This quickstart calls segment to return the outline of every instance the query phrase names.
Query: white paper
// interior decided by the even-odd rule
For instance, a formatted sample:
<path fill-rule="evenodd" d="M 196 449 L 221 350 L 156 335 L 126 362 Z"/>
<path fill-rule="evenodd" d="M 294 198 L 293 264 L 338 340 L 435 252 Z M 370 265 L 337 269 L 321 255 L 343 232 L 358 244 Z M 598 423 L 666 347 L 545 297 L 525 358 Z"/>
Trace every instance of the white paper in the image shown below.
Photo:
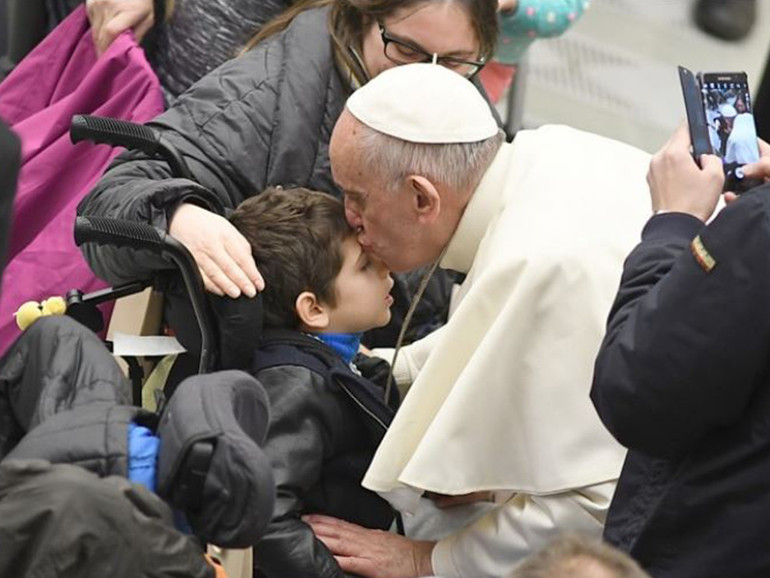
<path fill-rule="evenodd" d="M 119 332 L 115 332 L 113 336 L 113 355 L 118 356 L 163 356 L 184 353 L 186 350 L 178 341 L 175 337 L 163 336 L 139 336 L 126 334 Z"/>

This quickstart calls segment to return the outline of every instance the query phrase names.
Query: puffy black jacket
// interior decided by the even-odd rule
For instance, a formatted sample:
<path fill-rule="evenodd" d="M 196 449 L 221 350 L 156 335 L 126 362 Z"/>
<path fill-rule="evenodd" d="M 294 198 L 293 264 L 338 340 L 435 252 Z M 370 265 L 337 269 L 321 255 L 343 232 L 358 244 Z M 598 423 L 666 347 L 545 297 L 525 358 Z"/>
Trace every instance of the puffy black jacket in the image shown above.
<path fill-rule="evenodd" d="M 770 483 L 770 289 L 770 186 L 747 193 L 726 209 L 707 227 L 694 218 L 676 213 L 654 216 L 644 230 L 642 243 L 627 258 L 617 299 L 610 315 L 608 330 L 597 359 L 591 397 L 604 424 L 629 451 L 606 522 L 605 538 L 637 559 L 656 578 L 755 578 L 770 576 Z"/>
<path fill-rule="evenodd" d="M 205 560 L 202 550 L 194 538 L 174 529 L 171 510 L 159 497 L 121 477 L 100 478 L 80 468 L 69 465 L 52 465 L 42 461 L 10 460 L 0 465 L 0 577 L 46 578 L 54 576 L 58 578 L 214 578 L 216 572 Z"/>
<path fill-rule="evenodd" d="M 301 515 L 313 513 L 331 515 L 371 528 L 388 529 L 393 519 L 393 509 L 376 494 L 361 487 L 360 483 L 393 415 L 393 410 L 382 401 L 382 390 L 352 371 L 333 350 L 318 340 L 295 332 L 269 332 L 257 356 L 253 372 L 268 392 L 271 408 L 270 427 L 264 449 L 271 461 L 276 484 L 276 502 L 272 521 L 265 536 L 255 547 L 256 576 L 306 578 L 339 578 L 345 575 L 328 550 L 301 519 Z"/>
<path fill-rule="evenodd" d="M 29 431 L 57 415 L 74 410 L 130 405 L 130 387 L 119 367 L 96 335 L 68 317 L 45 317 L 38 320 L 14 343 L 0 360 L 0 460 L 4 458 Z M 116 460 L 108 466 L 106 462 L 95 467 L 104 474 L 125 474 L 125 459 Z M 107 445 L 102 441 L 100 446 L 103 450 Z M 126 443 L 123 439 L 123 457 Z"/>
<path fill-rule="evenodd" d="M 36 460 L 77 465 L 100 476 L 128 476 L 131 456 L 128 431 L 131 423 L 149 428 L 161 440 L 154 470 L 158 493 L 186 515 L 189 525 L 200 539 L 225 547 L 245 548 L 261 537 L 270 520 L 274 499 L 274 483 L 270 466 L 259 445 L 264 439 L 269 420 L 266 392 L 253 377 L 241 371 L 223 371 L 189 378 L 169 401 L 161 416 L 128 404 L 130 388 L 114 358 L 93 332 L 67 316 L 39 318 L 12 346 L 0 362 L 0 461 Z"/>

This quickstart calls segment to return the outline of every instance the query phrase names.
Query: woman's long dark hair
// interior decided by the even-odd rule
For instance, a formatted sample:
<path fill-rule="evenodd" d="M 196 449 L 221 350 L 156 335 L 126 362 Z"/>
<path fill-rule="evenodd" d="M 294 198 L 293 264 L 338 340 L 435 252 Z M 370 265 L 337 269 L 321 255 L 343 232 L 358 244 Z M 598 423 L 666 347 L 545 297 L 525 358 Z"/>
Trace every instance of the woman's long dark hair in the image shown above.
<path fill-rule="evenodd" d="M 360 50 L 366 29 L 375 19 L 384 18 L 403 8 L 436 2 L 450 2 L 459 4 L 466 8 L 471 18 L 471 23 L 480 46 L 480 57 L 488 60 L 493 56 L 496 46 L 498 32 L 497 19 L 497 0 L 301 0 L 264 26 L 248 43 L 244 51 L 251 49 L 263 40 L 286 29 L 297 15 L 309 9 L 326 6 L 330 7 L 329 18 L 329 28 L 332 39 L 343 58 L 348 58 L 348 47 Z"/>

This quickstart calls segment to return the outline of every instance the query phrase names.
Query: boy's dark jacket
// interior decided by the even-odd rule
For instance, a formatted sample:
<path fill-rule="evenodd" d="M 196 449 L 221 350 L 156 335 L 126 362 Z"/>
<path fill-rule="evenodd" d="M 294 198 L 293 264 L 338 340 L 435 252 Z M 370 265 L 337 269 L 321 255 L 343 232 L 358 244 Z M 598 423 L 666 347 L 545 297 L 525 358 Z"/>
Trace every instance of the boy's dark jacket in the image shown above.
<path fill-rule="evenodd" d="M 328 514 L 371 528 L 388 529 L 393 519 L 393 511 L 387 503 L 374 493 L 361 487 L 360 482 L 393 416 L 393 409 L 383 402 L 383 390 L 351 370 L 337 353 L 317 339 L 294 331 L 266 330 L 252 373 L 264 384 L 271 404 L 271 423 L 264 449 L 272 463 L 277 493 L 273 520 L 265 536 L 254 548 L 255 576 L 324 578 L 345 576 L 329 551 L 314 535 L 310 527 L 299 519 L 304 514 Z"/>

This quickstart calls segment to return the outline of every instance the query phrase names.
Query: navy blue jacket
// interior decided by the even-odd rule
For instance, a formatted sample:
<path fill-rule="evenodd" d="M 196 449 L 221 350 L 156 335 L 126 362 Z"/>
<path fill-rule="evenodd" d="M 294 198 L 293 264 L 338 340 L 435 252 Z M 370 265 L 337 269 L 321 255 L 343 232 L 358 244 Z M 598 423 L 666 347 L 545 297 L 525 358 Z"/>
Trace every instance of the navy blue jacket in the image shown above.
<path fill-rule="evenodd" d="M 604 424 L 629 451 L 606 523 L 605 538 L 637 559 L 655 578 L 770 577 L 770 330 L 770 186 L 764 186 L 747 193 L 727 208 L 706 228 L 696 218 L 674 213 L 653 217 L 644 229 L 642 242 L 627 258 L 618 295 L 609 317 L 608 331 L 597 358 L 591 397 Z"/>

